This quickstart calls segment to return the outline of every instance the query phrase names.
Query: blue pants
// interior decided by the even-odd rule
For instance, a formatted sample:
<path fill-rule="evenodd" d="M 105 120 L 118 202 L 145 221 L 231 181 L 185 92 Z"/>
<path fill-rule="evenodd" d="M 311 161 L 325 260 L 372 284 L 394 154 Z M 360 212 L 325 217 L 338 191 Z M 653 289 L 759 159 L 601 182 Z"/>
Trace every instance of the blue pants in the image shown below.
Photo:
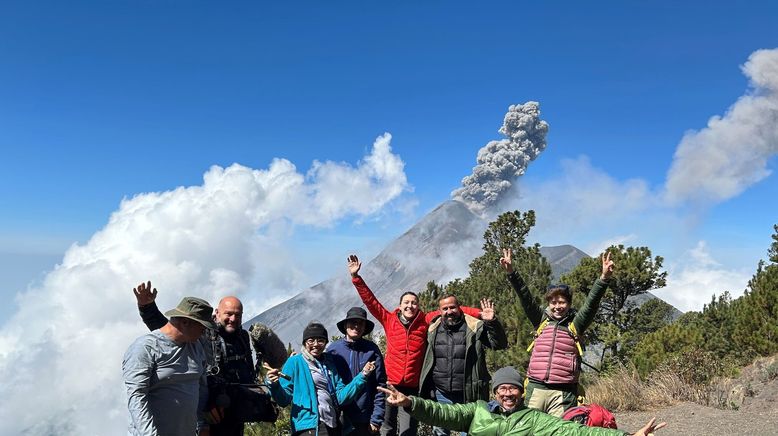
<path fill-rule="evenodd" d="M 442 404 L 464 404 L 464 396 L 463 392 L 459 392 L 445 393 L 439 390 L 435 390 L 435 397 L 437 401 Z M 439 427 L 433 427 L 432 431 L 434 436 L 450 436 L 450 430 Z M 468 434 L 465 432 L 461 432 L 460 435 L 465 436 Z"/>

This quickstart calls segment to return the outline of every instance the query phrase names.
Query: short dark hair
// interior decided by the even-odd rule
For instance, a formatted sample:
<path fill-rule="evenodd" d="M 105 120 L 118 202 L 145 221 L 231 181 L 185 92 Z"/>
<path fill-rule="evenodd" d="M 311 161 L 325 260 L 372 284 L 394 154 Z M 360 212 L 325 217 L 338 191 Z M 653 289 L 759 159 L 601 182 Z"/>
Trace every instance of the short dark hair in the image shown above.
<path fill-rule="evenodd" d="M 460 303 L 456 295 L 450 293 L 438 299 L 438 302 L 442 301 L 442 300 L 450 298 L 454 298 L 455 301 L 457 305 L 460 305 Z"/>
<path fill-rule="evenodd" d="M 407 291 L 403 293 L 400 298 L 400 303 L 402 302 L 403 298 L 407 295 L 411 295 L 415 297 L 418 302 L 419 298 L 417 294 L 411 291 Z"/>
<path fill-rule="evenodd" d="M 560 296 L 566 299 L 568 303 L 572 303 L 572 291 L 568 285 L 562 284 L 555 284 L 548 287 L 544 297 L 547 303 L 553 298 L 557 296 Z"/>

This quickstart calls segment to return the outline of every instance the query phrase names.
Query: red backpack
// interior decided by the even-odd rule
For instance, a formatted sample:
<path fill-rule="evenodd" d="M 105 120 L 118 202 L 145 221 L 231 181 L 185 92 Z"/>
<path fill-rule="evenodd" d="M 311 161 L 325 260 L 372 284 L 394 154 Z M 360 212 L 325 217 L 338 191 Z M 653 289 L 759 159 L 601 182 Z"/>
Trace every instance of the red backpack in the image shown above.
<path fill-rule="evenodd" d="M 617 429 L 617 426 L 615 418 L 613 414 L 605 408 L 597 404 L 589 404 L 571 408 L 566 411 L 562 417 L 562 419 L 579 423 L 580 424 L 591 427 L 599 427 Z"/>

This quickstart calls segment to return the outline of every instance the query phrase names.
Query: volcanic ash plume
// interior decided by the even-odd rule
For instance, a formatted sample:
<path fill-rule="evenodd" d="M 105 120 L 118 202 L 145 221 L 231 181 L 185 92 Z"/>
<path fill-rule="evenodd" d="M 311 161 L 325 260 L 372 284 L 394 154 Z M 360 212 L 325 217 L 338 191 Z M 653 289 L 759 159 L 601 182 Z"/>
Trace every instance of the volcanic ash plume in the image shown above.
<path fill-rule="evenodd" d="M 491 142 L 479 150 L 477 164 L 473 169 L 473 173 L 462 180 L 462 187 L 452 192 L 452 198 L 463 202 L 474 212 L 481 213 L 500 199 L 501 194 L 511 188 L 513 181 L 524 173 L 529 163 L 537 157 L 546 147 L 546 135 L 548 131 L 548 124 L 540 118 L 539 103 L 530 101 L 522 105 L 511 105 L 505 116 L 503 125 L 498 131 L 508 138 Z"/>

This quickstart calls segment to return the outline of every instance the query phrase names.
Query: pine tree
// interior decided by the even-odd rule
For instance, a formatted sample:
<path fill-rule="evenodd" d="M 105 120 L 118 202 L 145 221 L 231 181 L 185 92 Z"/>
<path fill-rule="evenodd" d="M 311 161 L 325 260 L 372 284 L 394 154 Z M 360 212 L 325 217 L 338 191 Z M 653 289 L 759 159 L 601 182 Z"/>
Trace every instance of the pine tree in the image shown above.
<path fill-rule="evenodd" d="M 635 320 L 639 313 L 635 303 L 629 297 L 640 295 L 650 290 L 665 287 L 667 272 L 661 271 L 663 258 L 659 256 L 653 257 L 648 247 L 626 247 L 620 245 L 607 248 L 616 266 L 607 291 L 602 300 L 594 322 L 585 335 L 588 342 L 602 343 L 604 347 L 601 357 L 601 364 L 605 363 L 606 352 L 613 359 L 624 361 L 628 355 L 628 350 L 622 347 L 626 335 L 635 328 Z M 574 307 L 582 302 L 601 272 L 601 262 L 599 256 L 594 258 L 584 258 L 574 270 L 562 276 L 561 281 L 569 285 L 574 290 Z"/>

